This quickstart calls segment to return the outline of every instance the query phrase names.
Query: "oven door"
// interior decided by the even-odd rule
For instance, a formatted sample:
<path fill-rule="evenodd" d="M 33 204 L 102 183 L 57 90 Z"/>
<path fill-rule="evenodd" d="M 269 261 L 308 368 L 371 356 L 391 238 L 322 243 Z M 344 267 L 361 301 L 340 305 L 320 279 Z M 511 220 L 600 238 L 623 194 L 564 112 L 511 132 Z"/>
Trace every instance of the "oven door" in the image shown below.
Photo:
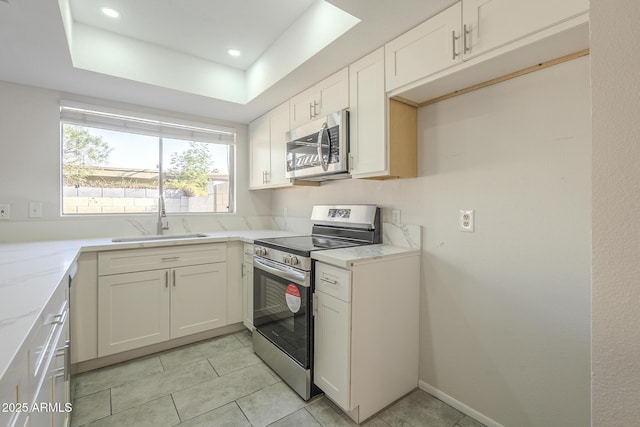
<path fill-rule="evenodd" d="M 310 369 L 311 352 L 312 324 L 311 320 L 312 312 L 312 300 L 310 284 L 310 273 L 275 262 L 258 257 L 254 257 L 254 325 L 257 331 L 305 369 Z"/>

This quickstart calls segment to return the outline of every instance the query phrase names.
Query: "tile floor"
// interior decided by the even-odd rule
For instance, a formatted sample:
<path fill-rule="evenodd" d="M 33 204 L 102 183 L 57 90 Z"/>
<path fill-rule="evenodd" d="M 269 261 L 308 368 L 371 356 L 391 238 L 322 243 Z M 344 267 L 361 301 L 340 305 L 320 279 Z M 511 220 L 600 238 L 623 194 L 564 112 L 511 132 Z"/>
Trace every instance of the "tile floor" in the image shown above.
<path fill-rule="evenodd" d="M 250 332 L 243 331 L 156 354 L 98 370 L 77 375 L 72 378 L 72 391 L 74 396 L 71 427 L 89 426 L 148 427 L 243 426 L 351 426 L 355 424 L 324 396 L 305 402 L 274 374 L 252 351 Z M 420 390 L 415 390 L 363 424 L 372 427 L 395 426 L 478 427 L 482 424 Z"/>

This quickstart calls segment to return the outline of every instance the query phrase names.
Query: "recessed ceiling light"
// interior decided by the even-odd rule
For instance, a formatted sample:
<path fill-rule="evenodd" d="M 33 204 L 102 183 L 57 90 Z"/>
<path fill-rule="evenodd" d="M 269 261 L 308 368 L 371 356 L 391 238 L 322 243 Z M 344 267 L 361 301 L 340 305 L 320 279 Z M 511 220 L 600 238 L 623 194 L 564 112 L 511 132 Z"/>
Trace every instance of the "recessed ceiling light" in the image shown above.
<path fill-rule="evenodd" d="M 239 50 L 235 49 L 228 49 L 228 54 L 231 56 L 237 57 L 241 55 L 241 52 Z"/>
<path fill-rule="evenodd" d="M 118 18 L 120 15 L 121 14 L 117 11 L 111 8 L 109 8 L 105 7 L 101 9 L 102 13 L 107 16 L 113 18 Z"/>

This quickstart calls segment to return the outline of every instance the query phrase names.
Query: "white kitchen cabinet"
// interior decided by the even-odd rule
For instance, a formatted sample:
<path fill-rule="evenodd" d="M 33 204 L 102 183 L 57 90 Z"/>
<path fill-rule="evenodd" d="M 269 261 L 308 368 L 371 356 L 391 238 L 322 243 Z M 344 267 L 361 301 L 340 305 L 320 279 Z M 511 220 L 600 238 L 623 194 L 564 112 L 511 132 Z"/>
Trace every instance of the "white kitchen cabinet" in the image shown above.
<path fill-rule="evenodd" d="M 462 0 L 462 17 L 463 31 L 465 31 L 466 49 L 463 53 L 465 60 L 538 32 L 553 25 L 586 12 L 589 8 L 589 0 L 564 0 L 559 2 L 554 0 L 541 0 L 533 2 L 526 0 Z"/>
<path fill-rule="evenodd" d="M 227 280 L 228 284 L 227 289 L 227 323 L 229 325 L 243 322 L 244 318 L 244 293 L 243 270 L 243 242 L 239 241 L 232 241 L 227 243 Z"/>
<path fill-rule="evenodd" d="M 485 63 L 478 69 L 475 78 L 472 71 L 455 77 L 442 86 L 442 90 L 430 90 L 423 93 L 440 95 L 470 86 L 542 62 L 546 61 L 584 49 L 584 31 L 574 32 L 570 31 L 584 24 L 583 20 L 566 23 L 586 14 L 589 9 L 588 0 L 570 0 L 559 2 L 548 0 L 533 2 L 525 0 L 463 0 L 386 44 L 385 48 L 387 93 L 405 87 L 399 96 L 418 102 L 424 101 L 431 98 L 413 93 L 412 83 L 428 80 L 431 75 L 437 81 L 464 68 L 462 63 L 472 60 L 474 67 L 491 59 L 493 64 Z M 502 56 L 502 60 L 494 61 L 498 56 Z"/>
<path fill-rule="evenodd" d="M 67 424 L 69 417 L 67 405 L 70 401 L 70 373 L 69 332 L 68 277 L 65 277 L 58 286 L 37 321 L 36 325 L 27 338 L 28 352 L 26 359 L 28 364 L 27 389 L 18 392 L 18 402 L 27 404 L 30 411 L 28 415 L 28 422 L 31 427 L 62 427 Z M 15 419 L 11 425 L 25 425 L 27 417 L 23 416 Z"/>
<path fill-rule="evenodd" d="M 385 47 L 387 90 L 391 90 L 450 67 L 462 61 L 461 48 L 461 24 L 462 6 L 459 2 L 437 15 L 388 43 Z"/>
<path fill-rule="evenodd" d="M 170 302 L 170 269 L 165 269 L 103 276 L 99 277 L 98 338 L 98 356 L 100 357 L 165 341 L 170 338 L 170 320 L 169 316 Z"/>
<path fill-rule="evenodd" d="M 334 112 L 342 109 L 349 108 L 349 75 L 348 68 L 344 68 L 313 86 L 290 99 L 290 129 L 294 129 L 317 118 L 328 115 Z"/>
<path fill-rule="evenodd" d="M 253 332 L 253 254 L 253 245 L 245 242 L 243 250 L 242 276 L 243 286 L 243 322 L 246 328 Z"/>
<path fill-rule="evenodd" d="M 250 123 L 250 189 L 272 188 L 283 187 L 292 185 L 291 180 L 285 177 L 286 169 L 286 134 L 289 130 L 289 102 L 286 102 Z"/>
<path fill-rule="evenodd" d="M 314 383 L 358 424 L 415 388 L 418 382 L 418 345 L 420 258 L 419 253 L 405 256 L 387 258 L 383 257 L 370 262 L 355 263 L 348 270 L 320 262 L 316 262 L 314 305 L 315 326 L 314 363 Z"/>
<path fill-rule="evenodd" d="M 316 309 L 315 318 L 314 345 L 315 349 L 314 360 L 314 383 L 319 387 L 336 403 L 343 408 L 350 408 L 350 398 L 349 387 L 350 383 L 351 317 L 351 305 L 350 301 L 336 297 L 325 291 L 318 285 L 314 296 L 316 300 L 314 304 Z M 347 279 L 339 283 L 337 279 L 327 279 L 337 282 L 334 286 L 344 287 L 350 295 L 350 280 L 347 275 Z M 322 266 L 320 274 L 326 276 L 329 266 Z"/>
<path fill-rule="evenodd" d="M 179 248 L 138 249 L 98 253 L 98 260 L 98 358 L 109 355 L 220 327 L 227 325 L 227 268 L 225 244 L 187 246 Z"/>
<path fill-rule="evenodd" d="M 215 263 L 176 268 L 171 270 L 171 314 L 170 318 L 171 330 L 170 338 L 176 338 L 224 326 L 227 324 L 227 263 Z"/>
<path fill-rule="evenodd" d="M 350 172 L 353 178 L 404 178 L 417 176 L 417 111 L 415 107 L 387 98 L 385 89 L 384 48 L 379 49 L 350 65 Z"/>
<path fill-rule="evenodd" d="M 71 348 L 71 363 L 74 364 L 97 358 L 98 324 L 97 320 L 98 306 L 98 265 L 97 252 L 89 252 L 78 255 L 78 270 L 71 288 L 71 311 L 73 315 L 70 320 L 70 333 L 73 344 Z"/>

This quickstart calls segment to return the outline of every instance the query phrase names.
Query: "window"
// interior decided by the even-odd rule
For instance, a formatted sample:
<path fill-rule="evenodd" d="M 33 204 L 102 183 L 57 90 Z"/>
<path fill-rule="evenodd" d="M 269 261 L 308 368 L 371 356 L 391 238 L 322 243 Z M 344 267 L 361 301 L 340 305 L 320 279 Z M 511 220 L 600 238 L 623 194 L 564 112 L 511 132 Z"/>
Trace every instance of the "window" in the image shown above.
<path fill-rule="evenodd" d="M 188 213 L 233 212 L 233 176 L 235 131 L 231 129 L 155 118 L 141 117 L 115 112 L 63 104 L 61 109 L 62 193 L 62 215 L 129 214 L 158 212 L 159 200 L 162 195 L 167 213 Z"/>

